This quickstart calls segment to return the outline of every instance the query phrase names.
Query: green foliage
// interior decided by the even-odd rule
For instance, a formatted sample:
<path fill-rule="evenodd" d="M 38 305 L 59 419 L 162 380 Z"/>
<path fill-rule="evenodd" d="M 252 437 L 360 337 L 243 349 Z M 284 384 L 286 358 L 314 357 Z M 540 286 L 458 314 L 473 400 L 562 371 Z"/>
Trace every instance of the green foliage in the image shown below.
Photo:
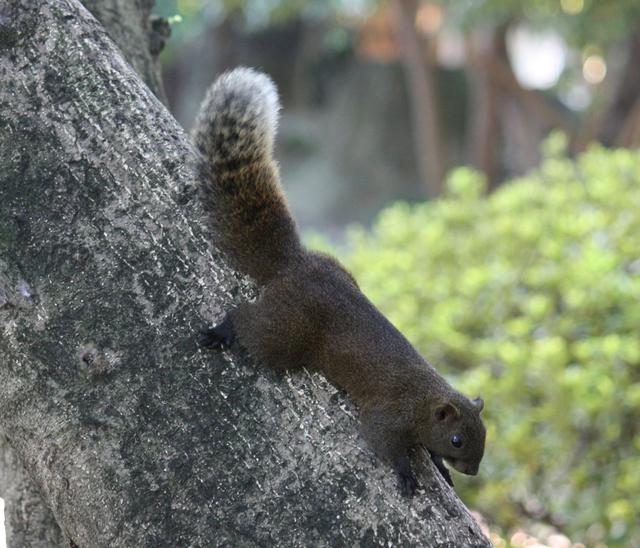
<path fill-rule="evenodd" d="M 521 522 L 526 514 L 563 524 L 567 533 L 592 545 L 601 541 L 620 546 L 640 545 L 637 517 L 640 513 L 640 181 L 640 154 L 631 151 L 594 148 L 574 161 L 564 158 L 562 136 L 554 136 L 544 147 L 546 159 L 537 173 L 514 181 L 487 197 L 481 176 L 468 169 L 457 169 L 449 178 L 447 195 L 438 201 L 415 206 L 399 203 L 382 212 L 371 233 L 360 228 L 351 230 L 348 241 L 350 251 L 342 257 L 367 294 L 454 385 L 470 396 L 482 395 L 486 402 L 485 418 L 488 425 L 487 451 L 479 478 L 457 480 L 457 488 L 469 503 L 506 528 Z"/>

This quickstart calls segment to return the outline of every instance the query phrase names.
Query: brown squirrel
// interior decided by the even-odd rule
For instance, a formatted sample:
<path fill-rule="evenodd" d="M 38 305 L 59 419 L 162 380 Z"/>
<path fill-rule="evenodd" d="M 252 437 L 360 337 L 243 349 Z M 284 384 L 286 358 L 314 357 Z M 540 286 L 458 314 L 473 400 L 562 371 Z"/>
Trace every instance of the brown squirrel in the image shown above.
<path fill-rule="evenodd" d="M 441 375 L 423 359 L 399 331 L 374 306 L 360 290 L 352 275 L 333 257 L 304 249 L 280 185 L 278 167 L 272 156 L 280 102 L 274 84 L 266 75 L 241 67 L 221 76 L 208 90 L 191 135 L 202 157 L 200 193 L 204 208 L 219 238 L 216 244 L 226 253 L 234 267 L 256 279 L 261 289 L 259 299 L 231 310 L 219 325 L 203 330 L 200 343 L 206 347 L 226 348 L 236 339 L 260 362 L 279 370 L 305 367 L 323 372 L 327 378 L 350 395 L 360 410 L 363 434 L 377 455 L 395 468 L 403 494 L 413 495 L 418 485 L 408 456 L 413 447 L 424 446 L 447 481 L 453 485 L 442 458 L 461 473 L 476 475 L 484 452 L 485 428 L 479 414 L 483 408 L 482 399 L 471 400 L 453 389 Z"/>

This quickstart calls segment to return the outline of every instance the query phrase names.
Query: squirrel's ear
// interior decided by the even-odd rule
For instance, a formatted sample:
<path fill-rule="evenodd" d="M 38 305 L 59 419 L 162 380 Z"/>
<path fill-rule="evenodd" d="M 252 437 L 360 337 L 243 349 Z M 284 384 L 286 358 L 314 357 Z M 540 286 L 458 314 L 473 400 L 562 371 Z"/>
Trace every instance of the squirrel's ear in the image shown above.
<path fill-rule="evenodd" d="M 484 402 L 482 398 L 478 397 L 471 401 L 476 408 L 479 414 L 482 411 L 484 407 Z"/>
<path fill-rule="evenodd" d="M 456 419 L 460 416 L 460 412 L 458 408 L 450 402 L 445 403 L 437 406 L 435 410 L 435 416 L 438 421 L 445 422 L 450 422 Z"/>

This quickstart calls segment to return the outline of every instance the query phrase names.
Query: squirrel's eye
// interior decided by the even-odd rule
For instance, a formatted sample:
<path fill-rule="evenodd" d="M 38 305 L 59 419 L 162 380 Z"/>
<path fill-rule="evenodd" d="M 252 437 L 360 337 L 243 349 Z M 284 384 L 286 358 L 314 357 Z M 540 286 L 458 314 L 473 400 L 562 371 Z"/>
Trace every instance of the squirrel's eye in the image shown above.
<path fill-rule="evenodd" d="M 457 448 L 461 447 L 463 443 L 462 437 L 460 435 L 456 434 L 452 436 L 451 441 L 452 445 Z"/>

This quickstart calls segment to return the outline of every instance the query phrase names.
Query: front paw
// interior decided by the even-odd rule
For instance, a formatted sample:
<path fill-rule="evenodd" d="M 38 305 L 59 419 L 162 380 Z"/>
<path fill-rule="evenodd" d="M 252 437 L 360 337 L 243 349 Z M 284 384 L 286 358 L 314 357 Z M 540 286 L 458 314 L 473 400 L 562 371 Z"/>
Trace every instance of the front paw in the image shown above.
<path fill-rule="evenodd" d="M 228 314 L 223 321 L 219 325 L 212 327 L 205 327 L 199 330 L 200 335 L 198 341 L 200 345 L 207 348 L 222 349 L 226 349 L 230 347 L 235 339 L 235 335 L 230 316 Z"/>
<path fill-rule="evenodd" d="M 402 495 L 406 497 L 410 498 L 414 496 L 419 486 L 417 479 L 413 471 L 409 470 L 403 470 L 398 472 L 398 483 L 399 489 Z"/>
<path fill-rule="evenodd" d="M 448 485 L 452 487 L 454 486 L 453 480 L 450 473 L 448 469 L 445 465 L 442 457 L 430 451 L 429 452 L 432 461 Z"/>
<path fill-rule="evenodd" d="M 417 479 L 411 467 L 410 459 L 406 456 L 399 459 L 396 463 L 395 468 L 398 478 L 398 484 L 401 494 L 406 497 L 412 497 L 415 493 L 419 486 Z"/>

